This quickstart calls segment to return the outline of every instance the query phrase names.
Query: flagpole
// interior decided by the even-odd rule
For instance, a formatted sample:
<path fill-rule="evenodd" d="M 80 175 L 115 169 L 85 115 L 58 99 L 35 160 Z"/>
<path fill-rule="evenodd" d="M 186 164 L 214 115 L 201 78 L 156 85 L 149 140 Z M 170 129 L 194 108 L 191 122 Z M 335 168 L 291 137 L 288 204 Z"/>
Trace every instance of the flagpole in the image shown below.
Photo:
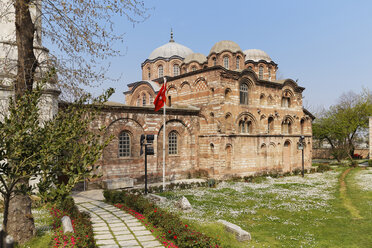
<path fill-rule="evenodd" d="M 165 191 L 165 151 L 166 133 L 166 102 L 164 103 L 163 114 L 163 191 Z M 166 87 L 166 79 L 164 76 L 163 81 L 163 86 Z M 166 93 L 166 88 L 165 91 Z"/>

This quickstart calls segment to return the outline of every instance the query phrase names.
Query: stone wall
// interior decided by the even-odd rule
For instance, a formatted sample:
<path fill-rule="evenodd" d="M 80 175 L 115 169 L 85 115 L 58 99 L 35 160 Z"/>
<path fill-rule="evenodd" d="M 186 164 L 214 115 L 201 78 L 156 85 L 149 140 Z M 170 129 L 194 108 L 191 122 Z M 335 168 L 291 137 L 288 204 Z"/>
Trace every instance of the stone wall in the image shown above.
<path fill-rule="evenodd" d="M 371 160 L 372 158 L 371 159 L 372 154 L 372 116 L 370 117 L 369 118 L 369 156 Z"/>

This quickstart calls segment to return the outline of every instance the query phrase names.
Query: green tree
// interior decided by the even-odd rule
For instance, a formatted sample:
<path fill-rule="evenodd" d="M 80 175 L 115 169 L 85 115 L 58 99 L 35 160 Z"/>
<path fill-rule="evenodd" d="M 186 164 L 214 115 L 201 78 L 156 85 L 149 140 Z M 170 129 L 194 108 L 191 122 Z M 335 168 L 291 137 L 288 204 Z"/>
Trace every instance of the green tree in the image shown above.
<path fill-rule="evenodd" d="M 23 194 L 30 194 L 32 190 L 27 184 L 31 178 L 40 177 L 38 185 L 39 194 L 44 201 L 60 201 L 68 196 L 75 184 L 85 179 L 90 179 L 97 176 L 97 162 L 104 148 L 110 142 L 110 137 L 103 137 L 103 128 L 98 130 L 90 130 L 90 125 L 96 118 L 102 105 L 114 91 L 110 89 L 104 95 L 88 103 L 89 96 L 84 97 L 72 104 L 66 104 L 53 119 L 40 123 L 39 106 L 42 93 L 41 87 L 35 90 L 26 92 L 15 101 L 10 100 L 9 113 L 0 124 L 0 180 L 2 184 L 0 191 L 4 200 L 4 212 L 3 227 L 17 240 L 25 239 L 25 233 L 17 230 L 26 227 L 14 224 L 17 229 L 8 229 L 15 219 L 7 220 L 13 199 L 17 199 L 24 208 L 29 202 L 19 196 Z M 27 228 L 32 228 L 32 220 L 31 222 Z M 19 203 L 13 207 L 19 207 Z"/>
<path fill-rule="evenodd" d="M 372 114 L 372 95 L 369 90 L 365 90 L 358 94 L 351 92 L 342 95 L 336 105 L 331 106 L 328 110 L 324 110 L 315 120 L 313 124 L 313 134 L 314 138 L 320 140 L 320 141 L 325 140 L 330 144 L 332 151 L 332 155 L 339 161 L 344 158 L 348 157 L 351 161 L 354 153 L 356 142 L 358 135 L 364 132 L 368 127 L 368 119 Z"/>

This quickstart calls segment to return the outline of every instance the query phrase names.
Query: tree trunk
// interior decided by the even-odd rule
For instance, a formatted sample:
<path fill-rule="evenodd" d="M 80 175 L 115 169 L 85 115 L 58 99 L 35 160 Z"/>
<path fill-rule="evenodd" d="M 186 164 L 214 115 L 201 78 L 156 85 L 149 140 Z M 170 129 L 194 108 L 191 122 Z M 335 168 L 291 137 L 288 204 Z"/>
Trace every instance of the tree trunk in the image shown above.
<path fill-rule="evenodd" d="M 35 27 L 31 17 L 30 9 L 29 9 L 31 0 L 16 0 L 14 5 L 15 7 L 15 15 L 16 19 L 15 23 L 16 29 L 16 38 L 18 58 L 17 65 L 17 75 L 15 85 L 16 97 L 20 97 L 26 90 L 32 90 L 34 80 L 34 76 L 38 63 L 34 53 L 34 48 L 33 44 L 34 40 Z"/>
<path fill-rule="evenodd" d="M 4 230 L 6 234 L 7 232 L 7 226 L 8 220 L 9 208 L 10 194 L 9 194 L 4 195 L 3 193 L 4 202 L 4 206 L 3 223 L 3 230 Z"/>
<path fill-rule="evenodd" d="M 10 201 L 9 208 L 8 222 L 7 229 L 7 233 L 13 237 L 15 241 L 21 244 L 27 241 L 36 235 L 36 232 L 34 224 L 34 220 L 32 216 L 31 209 L 31 198 L 27 195 L 18 194 L 13 197 Z"/>
<path fill-rule="evenodd" d="M 23 95 L 26 90 L 32 91 L 34 80 L 35 71 L 38 65 L 38 62 L 34 53 L 34 39 L 35 27 L 31 17 L 30 8 L 31 0 L 15 0 L 14 6 L 15 10 L 15 17 L 16 39 L 18 57 L 17 66 L 17 74 L 15 84 L 15 93 L 16 99 Z M 36 234 L 33 217 L 31 211 L 31 201 L 30 196 L 19 194 L 13 197 L 9 202 L 9 211 L 7 227 L 8 234 L 12 236 L 17 242 L 22 243 L 26 242 Z"/>

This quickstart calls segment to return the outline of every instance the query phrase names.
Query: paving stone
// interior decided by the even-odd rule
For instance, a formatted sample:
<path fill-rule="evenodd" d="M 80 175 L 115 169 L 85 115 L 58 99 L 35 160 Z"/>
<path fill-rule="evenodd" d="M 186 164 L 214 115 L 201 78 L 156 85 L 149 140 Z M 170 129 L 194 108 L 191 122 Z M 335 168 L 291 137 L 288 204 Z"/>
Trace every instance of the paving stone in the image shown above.
<path fill-rule="evenodd" d="M 97 231 L 99 232 L 94 232 L 95 235 L 104 235 L 111 234 L 111 232 L 109 231 Z"/>
<path fill-rule="evenodd" d="M 131 227 L 129 228 L 133 231 L 142 231 L 147 230 L 144 226 L 140 225 L 142 226 L 137 226 Z"/>
<path fill-rule="evenodd" d="M 99 246 L 100 244 L 107 245 L 116 245 L 116 244 L 115 240 L 111 239 L 107 240 L 96 240 L 96 242 Z"/>
<path fill-rule="evenodd" d="M 121 223 L 109 223 L 109 226 L 112 227 L 126 227 L 124 223 L 120 222 Z"/>
<path fill-rule="evenodd" d="M 113 232 L 118 231 L 126 231 L 129 229 L 125 227 L 113 227 L 111 229 Z"/>
<path fill-rule="evenodd" d="M 116 239 L 119 241 L 129 240 L 133 240 L 135 239 L 133 235 L 132 234 L 128 234 L 126 235 L 116 235 Z"/>
<path fill-rule="evenodd" d="M 137 236 L 152 235 L 151 232 L 150 232 L 146 230 L 147 231 L 133 231 L 134 235 Z"/>
<path fill-rule="evenodd" d="M 98 240 L 99 239 L 113 239 L 113 236 L 110 234 L 104 234 L 100 235 L 94 235 L 94 239 Z"/>
<path fill-rule="evenodd" d="M 97 227 L 106 226 L 108 225 L 104 222 L 100 222 L 98 223 L 93 223 L 93 226 Z"/>
<path fill-rule="evenodd" d="M 159 241 L 156 240 L 154 241 L 141 242 L 141 245 L 145 248 L 150 248 L 159 247 L 163 247 Z"/>
<path fill-rule="evenodd" d="M 128 230 L 124 230 L 126 231 L 113 231 L 113 234 L 116 236 L 121 235 L 125 235 L 130 234 L 132 233 Z"/>
<path fill-rule="evenodd" d="M 119 246 L 117 245 L 101 245 L 97 247 L 101 248 L 119 248 Z"/>
<path fill-rule="evenodd" d="M 140 226 L 142 226 L 144 225 L 140 222 L 128 222 L 130 223 L 125 222 L 129 228 Z"/>
<path fill-rule="evenodd" d="M 134 240 L 120 241 L 119 240 L 119 245 L 123 247 L 127 247 L 138 246 L 140 247 L 137 241 L 133 239 Z"/>
<path fill-rule="evenodd" d="M 93 225 L 93 230 L 96 231 L 107 231 L 110 229 L 106 226 L 98 227 L 94 227 Z"/>
<path fill-rule="evenodd" d="M 138 240 L 142 242 L 143 241 L 151 241 L 155 240 L 155 237 L 151 235 L 142 236 L 138 236 L 136 235 Z"/>

